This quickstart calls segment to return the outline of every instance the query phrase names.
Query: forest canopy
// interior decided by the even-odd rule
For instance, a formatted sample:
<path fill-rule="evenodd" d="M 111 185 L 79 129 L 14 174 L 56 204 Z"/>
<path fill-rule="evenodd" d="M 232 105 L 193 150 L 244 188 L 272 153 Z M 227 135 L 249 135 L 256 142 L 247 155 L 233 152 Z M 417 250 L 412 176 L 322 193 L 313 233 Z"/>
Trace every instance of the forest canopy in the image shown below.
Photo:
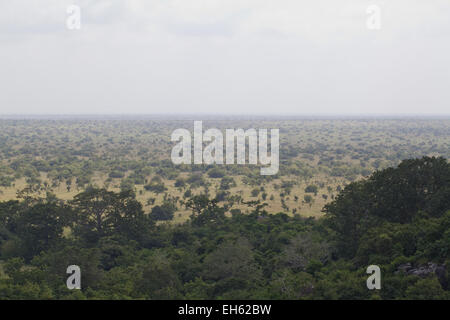
<path fill-rule="evenodd" d="M 133 190 L 114 192 L 99 188 L 88 188 L 69 201 L 64 201 L 49 193 L 44 197 L 30 197 L 0 203 L 0 299 L 307 299 L 449 299 L 450 225 L 450 167 L 446 159 L 437 156 L 402 161 L 399 166 L 377 171 L 365 179 L 347 184 L 324 209 L 325 217 L 317 219 L 281 213 L 269 214 L 260 200 L 245 202 L 251 212 L 243 213 L 235 210 L 229 216 L 227 207 L 206 195 L 193 195 L 184 204 L 191 212 L 190 219 L 181 224 L 159 223 L 144 211 Z M 382 272 L 382 290 L 371 291 L 366 288 L 366 267 L 371 264 L 380 265 Z M 66 267 L 77 264 L 82 270 L 82 290 L 66 289 Z M 158 214 L 164 212 L 160 206 Z"/>

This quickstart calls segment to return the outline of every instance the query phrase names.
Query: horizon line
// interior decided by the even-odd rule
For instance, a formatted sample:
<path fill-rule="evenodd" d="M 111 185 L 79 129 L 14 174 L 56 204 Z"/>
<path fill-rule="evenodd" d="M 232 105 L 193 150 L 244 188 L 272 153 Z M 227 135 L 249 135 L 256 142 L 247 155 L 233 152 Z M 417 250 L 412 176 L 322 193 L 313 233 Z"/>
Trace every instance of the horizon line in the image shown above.
<path fill-rule="evenodd" d="M 10 113 L 0 114 L 0 119 L 35 118 L 45 119 L 46 118 L 102 118 L 128 118 L 139 117 L 168 118 L 172 119 L 178 117 L 185 119 L 191 117 L 205 117 L 209 119 L 217 117 L 221 118 L 226 117 L 260 118 L 264 118 L 268 117 L 273 118 L 290 118 L 294 117 L 301 118 L 439 118 L 450 119 L 450 113 L 330 113 L 244 113 L 212 113 L 202 112 L 180 113 L 171 112 L 161 113 L 156 112 L 152 113 Z"/>

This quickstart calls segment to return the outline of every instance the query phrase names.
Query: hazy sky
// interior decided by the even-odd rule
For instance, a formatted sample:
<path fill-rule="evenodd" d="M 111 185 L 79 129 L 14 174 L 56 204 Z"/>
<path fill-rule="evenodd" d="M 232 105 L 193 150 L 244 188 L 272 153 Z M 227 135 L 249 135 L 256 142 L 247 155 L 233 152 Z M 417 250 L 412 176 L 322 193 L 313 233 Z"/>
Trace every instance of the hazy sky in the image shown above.
<path fill-rule="evenodd" d="M 450 0 L 442 0 L 139 0 L 1 0 L 0 5 L 0 114 L 175 113 L 365 113 L 450 113 Z M 73 3 L 81 8 L 81 30 L 71 30 L 67 26 L 67 7 Z M 367 20 L 376 17 L 366 11 L 371 4 L 380 7 L 381 30 L 367 28 Z"/>

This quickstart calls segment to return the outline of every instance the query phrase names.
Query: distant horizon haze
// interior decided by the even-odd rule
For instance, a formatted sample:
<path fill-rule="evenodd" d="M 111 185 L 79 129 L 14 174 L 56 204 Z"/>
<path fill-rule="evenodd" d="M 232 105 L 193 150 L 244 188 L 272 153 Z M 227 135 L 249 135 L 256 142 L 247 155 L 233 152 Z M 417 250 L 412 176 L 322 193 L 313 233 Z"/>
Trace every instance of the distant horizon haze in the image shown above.
<path fill-rule="evenodd" d="M 235 118 L 242 119 L 253 119 L 257 120 L 264 119 L 296 120 L 307 119 L 427 119 L 450 120 L 450 113 L 445 114 L 429 113 L 399 113 L 395 114 L 381 113 L 315 113 L 281 113 L 277 114 L 273 113 L 184 113 L 111 113 L 107 114 L 87 113 L 74 113 L 60 114 L 56 113 L 38 114 L 16 114 L 0 113 L 0 119 L 107 119 L 152 120 L 158 119 L 177 120 L 211 120 L 222 119 L 231 120 Z"/>

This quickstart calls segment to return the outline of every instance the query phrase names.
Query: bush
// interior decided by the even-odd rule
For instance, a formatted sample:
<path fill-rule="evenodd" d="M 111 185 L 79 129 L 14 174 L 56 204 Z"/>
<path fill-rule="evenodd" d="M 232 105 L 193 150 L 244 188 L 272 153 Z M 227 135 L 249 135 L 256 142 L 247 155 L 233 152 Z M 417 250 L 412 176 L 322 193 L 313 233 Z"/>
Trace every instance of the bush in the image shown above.
<path fill-rule="evenodd" d="M 176 208 L 172 203 L 166 202 L 160 206 L 156 206 L 152 208 L 151 214 L 150 216 L 152 220 L 160 220 L 164 221 L 171 220 L 173 219 Z"/>
<path fill-rule="evenodd" d="M 219 168 L 213 168 L 208 171 L 208 176 L 212 178 L 221 178 L 225 176 L 225 171 Z"/>
<path fill-rule="evenodd" d="M 309 185 L 305 188 L 304 192 L 305 190 L 305 193 L 312 193 L 317 194 L 318 190 L 318 187 L 314 185 Z"/>
<path fill-rule="evenodd" d="M 161 193 L 167 190 L 167 189 L 164 184 L 165 183 L 152 183 L 144 186 L 145 190 L 150 191 L 156 193 Z"/>

